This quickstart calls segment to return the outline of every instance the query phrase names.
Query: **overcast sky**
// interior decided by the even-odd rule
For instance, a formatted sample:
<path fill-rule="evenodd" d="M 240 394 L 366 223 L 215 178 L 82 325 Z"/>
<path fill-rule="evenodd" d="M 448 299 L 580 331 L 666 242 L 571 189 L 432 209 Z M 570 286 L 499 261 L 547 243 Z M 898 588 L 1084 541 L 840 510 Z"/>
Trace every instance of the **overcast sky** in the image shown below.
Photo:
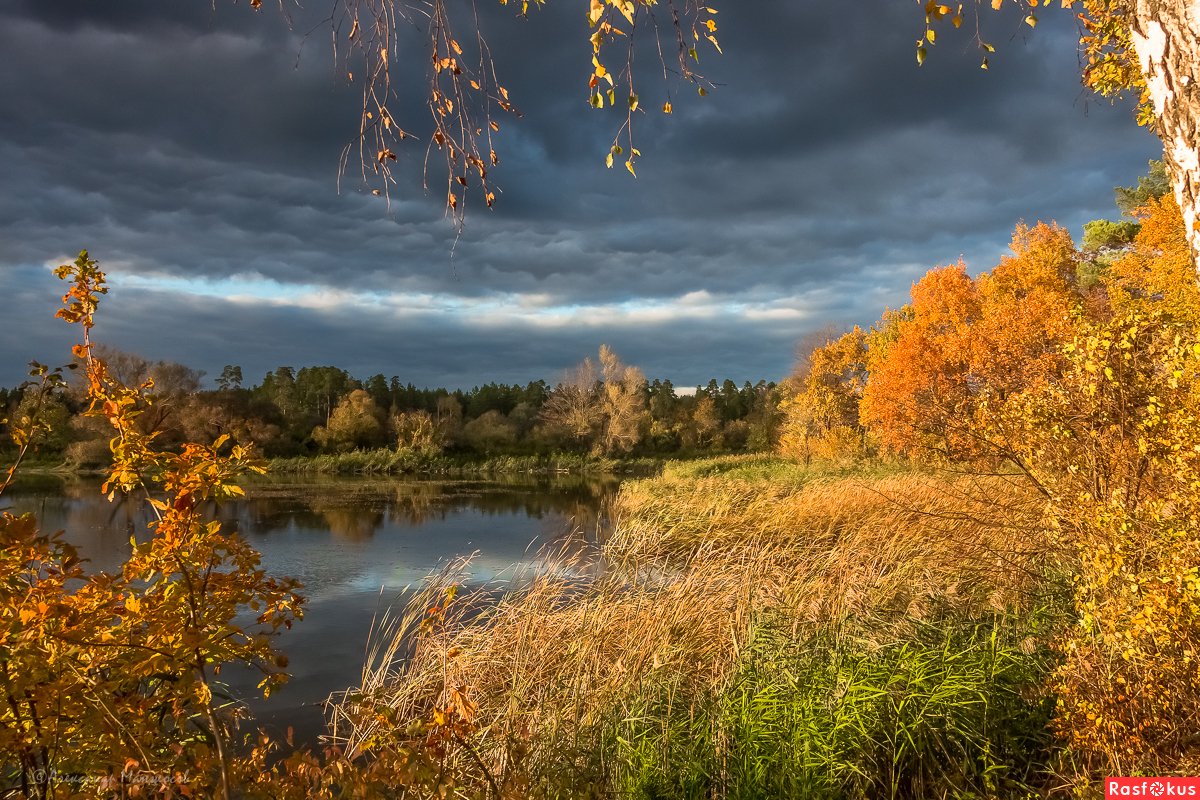
<path fill-rule="evenodd" d="M 709 378 L 778 379 L 788 372 L 798 338 L 828 324 L 870 324 L 886 305 L 902 305 L 913 281 L 930 267 L 965 257 L 972 271 L 987 270 L 1005 251 L 1015 222 L 1056 219 L 1077 234 L 1088 219 L 1113 216 L 1112 186 L 1133 183 L 1159 151 L 1156 138 L 1134 126 L 1128 105 L 1112 106 L 1081 91 L 1071 15 L 1047 9 L 1035 33 L 1008 16 L 990 21 L 998 51 L 985 73 L 968 38 L 944 31 L 924 67 L 917 68 L 912 48 L 923 27 L 919 5 L 900 0 L 851 5 L 774 0 L 719 4 L 722 56 L 703 51 L 702 68 L 721 87 L 704 98 L 678 90 L 670 118 L 659 113 L 666 89 L 649 63 L 643 80 L 638 179 L 602 163 L 619 117 L 587 107 L 590 47 L 581 0 L 555 0 L 523 21 L 505 9 L 482 9 L 501 79 L 525 116 L 501 121 L 498 207 L 470 212 L 460 239 L 441 211 L 442 193 L 421 190 L 423 142 L 399 152 L 400 183 L 389 206 L 350 178 L 337 190 L 338 155 L 357 130 L 357 95 L 333 67 L 327 28 L 306 39 L 329 0 L 311 0 L 287 22 L 269 2 L 260 13 L 224 0 L 0 0 L 0 386 L 20 383 L 29 359 L 64 363 L 73 332 L 52 317 L 61 291 L 49 270 L 86 246 L 108 271 L 112 289 L 102 308 L 96 339 L 149 358 L 176 360 L 218 375 L 224 364 L 241 364 L 250 383 L 278 365 L 336 364 L 361 377 L 379 372 L 421 385 L 458 387 L 554 377 L 605 342 L 653 376 L 692 386 Z M 415 108 L 405 126 L 423 134 L 423 111 Z M 405 72 L 423 82 L 424 61 L 415 57 Z"/>

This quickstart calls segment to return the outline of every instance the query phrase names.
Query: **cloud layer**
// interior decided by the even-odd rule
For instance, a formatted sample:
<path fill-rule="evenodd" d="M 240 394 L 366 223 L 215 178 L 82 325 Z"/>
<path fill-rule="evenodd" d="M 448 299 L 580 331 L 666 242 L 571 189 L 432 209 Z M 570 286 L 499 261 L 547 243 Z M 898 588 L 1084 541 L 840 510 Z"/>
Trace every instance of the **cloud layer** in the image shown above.
<path fill-rule="evenodd" d="M 1054 219 L 1077 230 L 1085 220 L 1112 215 L 1111 186 L 1132 183 L 1157 151 L 1157 140 L 1134 127 L 1129 111 L 1081 93 L 1070 15 L 1049 13 L 1033 35 L 1014 16 L 989 20 L 1000 52 L 985 73 L 966 37 L 945 37 L 919 71 L 911 50 L 921 24 L 919 8 L 898 2 L 847 17 L 844 9 L 772 0 L 720 7 L 723 57 L 703 54 L 703 67 L 722 86 L 704 99 L 682 90 L 670 118 L 657 113 L 668 87 L 646 70 L 637 180 L 602 163 L 618 117 L 585 106 L 589 50 L 579 8 L 562 1 L 519 21 L 499 7 L 483 9 L 498 69 L 525 117 L 502 121 L 499 207 L 471 212 L 461 238 L 421 186 L 423 144 L 401 153 L 401 182 L 389 205 L 360 188 L 351 173 L 337 192 L 337 157 L 356 129 L 358 95 L 336 78 L 320 7 L 296 12 L 290 27 L 277 15 L 228 4 L 24 2 L 0 3 L 0 108 L 0 296 L 8 300 L 0 336 L 0 386 L 17 383 L 28 358 L 62 362 L 70 333 L 51 317 L 59 293 L 47 268 L 87 246 L 109 271 L 113 287 L 98 336 L 122 348 L 219 372 L 224 363 L 240 363 L 252 381 L 276 365 L 339 364 L 362 376 L 380 371 L 419 384 L 459 386 L 550 377 L 608 341 L 628 360 L 684 386 L 716 377 L 778 379 L 788 370 L 793 342 L 826 322 L 869 323 L 885 304 L 898 305 L 924 269 L 965 256 L 976 271 L 993 265 L 1017 220 Z M 427 112 L 409 103 L 413 129 Z"/>

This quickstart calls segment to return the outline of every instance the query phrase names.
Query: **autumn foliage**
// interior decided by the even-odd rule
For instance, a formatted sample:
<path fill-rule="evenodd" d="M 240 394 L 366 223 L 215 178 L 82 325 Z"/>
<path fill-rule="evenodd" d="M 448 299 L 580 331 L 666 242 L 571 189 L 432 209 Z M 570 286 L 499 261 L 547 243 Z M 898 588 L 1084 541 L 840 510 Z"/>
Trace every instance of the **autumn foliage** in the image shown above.
<path fill-rule="evenodd" d="M 779 448 L 783 453 L 809 462 L 814 457 L 830 459 L 846 455 L 862 455 L 866 450 L 865 431 L 859 421 L 861 399 L 866 380 L 866 351 L 865 334 L 860 328 L 856 328 L 838 337 L 831 336 L 807 354 L 804 364 L 790 380 L 790 391 L 780 405 L 785 419 Z"/>
<path fill-rule="evenodd" d="M 886 318 L 872 334 L 861 419 L 888 451 L 953 459 L 1004 451 L 1003 443 L 990 437 L 983 421 L 1010 396 L 1053 379 L 1062 366 L 1061 347 L 1071 328 L 1071 317 L 1079 312 L 1083 299 L 1071 280 L 1075 270 L 1075 251 L 1068 233 L 1060 227 L 1040 223 L 1034 227 L 1018 226 L 1012 241 L 1013 256 L 1005 259 L 990 273 L 971 279 L 962 263 L 932 270 L 913 286 L 911 304 Z"/>
<path fill-rule="evenodd" d="M 1157 311 L 1126 314 L 1105 322 L 1085 324 L 1066 348 L 1069 363 L 1063 380 L 1020 397 L 1011 408 L 1013 447 L 1030 467 L 1032 479 L 1050 496 L 1057 537 L 1078 559 L 1075 592 L 1078 627 L 1058 644 L 1064 660 L 1052 686 L 1059 698 L 1058 729 L 1091 766 L 1113 772 L 1182 770 L 1198 756 L 1190 722 L 1200 711 L 1200 483 L 1200 341 L 1193 326 Z"/>
<path fill-rule="evenodd" d="M 1010 255 L 989 272 L 971 277 L 962 263 L 933 269 L 913 285 L 910 304 L 886 314 L 865 338 L 865 369 L 857 417 L 846 418 L 885 454 L 985 474 L 1009 471 L 1041 495 L 1052 540 L 1072 570 L 1074 624 L 1054 641 L 1061 665 L 1045 690 L 1058 702 L 1054 725 L 1083 775 L 1194 771 L 1200 751 L 1189 734 L 1200 711 L 1200 351 L 1200 296 L 1177 204 L 1170 196 L 1150 200 L 1134 213 L 1142 225 L 1133 240 L 1105 264 L 1092 262 L 1057 225 L 1017 226 Z M 804 432 L 797 424 L 845 398 L 843 384 L 805 379 L 790 399 L 785 444 Z M 812 364 L 835 358 L 841 345 L 831 341 L 810 359 Z M 1097 285 L 1084 286 L 1083 274 L 1098 275 Z"/>
<path fill-rule="evenodd" d="M 1200 323 L 1200 287 L 1195 279 L 1195 268 L 1183 231 L 1182 217 L 1176 200 L 1169 194 L 1157 199 L 1150 199 L 1147 204 L 1133 212 L 1141 222 L 1141 228 L 1128 251 L 1112 265 L 1107 285 L 1114 307 L 1120 310 L 1157 309 L 1180 319 Z"/>

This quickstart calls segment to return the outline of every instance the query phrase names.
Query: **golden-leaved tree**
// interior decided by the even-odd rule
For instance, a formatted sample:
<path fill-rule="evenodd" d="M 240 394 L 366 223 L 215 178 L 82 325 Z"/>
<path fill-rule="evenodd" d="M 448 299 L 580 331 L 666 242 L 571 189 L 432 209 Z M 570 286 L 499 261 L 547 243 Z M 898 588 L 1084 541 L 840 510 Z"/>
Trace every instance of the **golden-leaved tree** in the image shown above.
<path fill-rule="evenodd" d="M 1059 702 L 1058 728 L 1095 771 L 1111 774 L 1193 771 L 1200 755 L 1189 723 L 1200 713 L 1200 429 L 1200 300 L 1179 210 L 1171 196 L 1151 200 L 1135 213 L 1143 223 L 1130 251 L 1103 276 L 1111 309 L 1085 317 L 1062 349 L 1067 364 L 1057 379 L 1034 385 L 1014 397 L 995 415 L 996 430 L 1048 498 L 1058 536 L 1077 560 L 1075 588 L 1078 625 L 1059 642 L 1064 659 L 1053 686 Z"/>
<path fill-rule="evenodd" d="M 852 330 L 838 337 L 831 336 L 804 357 L 798 369 L 786 382 L 788 390 L 780 406 L 784 416 L 780 432 L 780 450 L 783 454 L 809 462 L 814 455 L 824 459 L 863 455 L 867 450 L 866 432 L 859 419 L 859 407 L 867 376 L 866 334 L 857 326 Z"/>
<path fill-rule="evenodd" d="M 1078 624 L 1058 642 L 1064 659 L 1052 686 L 1058 697 L 1057 726 L 1084 762 L 1100 774 L 1159 774 L 1194 768 L 1198 754 L 1192 721 L 1200 714 L 1200 485 L 1200 341 L 1195 324 L 1174 318 L 1165 309 L 1133 310 L 1106 320 L 1085 322 L 1065 348 L 1069 364 L 1058 381 L 1042 384 L 1010 399 L 1004 412 L 1006 445 L 1026 466 L 1029 475 L 1049 497 L 1055 528 L 1067 552 L 1077 559 L 1075 585 Z"/>
<path fill-rule="evenodd" d="M 598 355 L 598 365 L 590 357 L 566 372 L 550 394 L 540 413 L 541 418 L 548 428 L 566 440 L 580 446 L 589 446 L 595 455 L 614 455 L 628 452 L 641 442 L 649 430 L 649 416 L 646 403 L 646 378 L 639 368 L 624 363 L 609 345 L 601 345 Z"/>
<path fill-rule="evenodd" d="M 601 370 L 601 406 L 604 423 L 600 445 L 605 454 L 617 454 L 630 452 L 644 437 L 649 427 L 649 417 L 646 401 L 647 380 L 641 369 L 623 363 L 613 349 L 607 345 L 601 345 L 598 356 Z"/>
<path fill-rule="evenodd" d="M 1184 225 L 1178 206 L 1171 196 L 1150 200 L 1134 212 L 1142 224 L 1128 252 L 1113 263 L 1104 279 L 1111 302 L 1120 311 L 1155 308 L 1179 319 L 1200 323 L 1200 287 L 1194 279 L 1189 249 L 1183 233 Z"/>
<path fill-rule="evenodd" d="M 365 390 L 355 389 L 343 398 L 333 410 L 326 426 L 318 426 L 313 432 L 313 437 L 324 449 L 340 451 L 381 446 L 385 437 L 385 427 L 383 421 L 383 411 L 379 409 L 374 400 Z"/>

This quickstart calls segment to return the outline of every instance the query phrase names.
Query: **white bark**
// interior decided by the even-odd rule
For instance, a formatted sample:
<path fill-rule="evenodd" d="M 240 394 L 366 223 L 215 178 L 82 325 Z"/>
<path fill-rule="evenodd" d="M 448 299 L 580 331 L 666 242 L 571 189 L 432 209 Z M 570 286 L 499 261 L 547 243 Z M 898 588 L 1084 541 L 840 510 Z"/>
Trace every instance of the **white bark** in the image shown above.
<path fill-rule="evenodd" d="M 1134 45 L 1156 114 L 1158 132 L 1164 144 L 1164 157 L 1183 216 L 1186 236 L 1200 272 L 1200 228 L 1198 224 L 1198 196 L 1200 192 L 1200 0 L 1133 0 L 1129 24 Z"/>

